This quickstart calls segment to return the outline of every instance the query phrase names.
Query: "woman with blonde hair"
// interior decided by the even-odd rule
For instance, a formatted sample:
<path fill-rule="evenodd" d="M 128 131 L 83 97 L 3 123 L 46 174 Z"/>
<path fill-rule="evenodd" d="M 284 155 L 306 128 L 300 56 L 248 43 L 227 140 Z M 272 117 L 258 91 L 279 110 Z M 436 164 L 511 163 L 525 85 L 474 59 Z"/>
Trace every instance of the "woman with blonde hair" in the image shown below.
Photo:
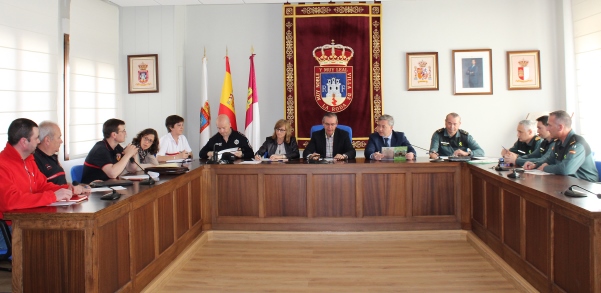
<path fill-rule="evenodd" d="M 291 159 L 298 159 L 300 156 L 296 139 L 292 134 L 292 130 L 290 124 L 287 120 L 281 119 L 276 122 L 273 135 L 267 138 L 263 144 L 255 154 L 255 159 L 268 158 L 272 160 Z"/>

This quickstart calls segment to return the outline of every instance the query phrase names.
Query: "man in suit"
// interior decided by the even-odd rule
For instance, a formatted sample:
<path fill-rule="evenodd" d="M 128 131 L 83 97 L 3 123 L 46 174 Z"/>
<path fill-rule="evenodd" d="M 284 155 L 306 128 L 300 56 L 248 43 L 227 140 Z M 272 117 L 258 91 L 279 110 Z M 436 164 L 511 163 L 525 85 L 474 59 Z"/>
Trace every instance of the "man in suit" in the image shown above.
<path fill-rule="evenodd" d="M 324 129 L 314 132 L 309 143 L 303 153 L 303 158 L 308 159 L 314 158 L 318 155 L 323 158 L 332 158 L 339 160 L 354 159 L 356 155 L 356 152 L 352 145 L 348 132 L 337 128 L 338 122 L 337 115 L 334 113 L 327 113 L 322 117 L 322 122 Z"/>
<path fill-rule="evenodd" d="M 385 156 L 381 153 L 382 147 L 386 147 L 407 146 L 407 152 L 405 156 L 407 160 L 411 160 L 415 159 L 416 154 L 415 150 L 408 141 L 403 132 L 397 132 L 393 130 L 394 120 L 392 116 L 385 114 L 378 118 L 376 132 L 370 135 L 365 152 L 365 157 L 374 160 L 380 160 Z"/>
<path fill-rule="evenodd" d="M 472 88 L 479 87 L 478 80 L 478 68 L 476 64 L 476 60 L 474 59 L 471 60 L 472 64 L 468 69 L 466 73 L 466 74 L 468 77 L 468 84 L 470 88 Z"/>

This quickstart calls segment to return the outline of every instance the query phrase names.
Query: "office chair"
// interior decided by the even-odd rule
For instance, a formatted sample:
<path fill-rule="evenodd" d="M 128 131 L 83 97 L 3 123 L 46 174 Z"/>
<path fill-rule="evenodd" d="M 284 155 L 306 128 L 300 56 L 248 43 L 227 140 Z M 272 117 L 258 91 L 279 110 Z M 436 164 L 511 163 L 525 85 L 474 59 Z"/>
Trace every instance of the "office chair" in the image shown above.
<path fill-rule="evenodd" d="M 82 176 L 83 172 L 83 165 L 75 165 L 77 166 L 73 166 L 70 171 L 71 175 L 71 181 L 76 181 L 80 183 L 81 183 Z"/>
<path fill-rule="evenodd" d="M 338 126 L 336 127 L 349 133 L 349 137 L 352 143 L 352 128 L 348 126 L 339 124 Z M 324 128 L 323 125 L 315 125 L 311 127 L 310 133 L 310 137 L 312 137 L 313 132 L 322 130 Z"/>
<path fill-rule="evenodd" d="M 0 250 L 0 261 L 7 261 L 11 263 L 12 265 L 12 238 L 10 228 L 5 220 L 0 220 L 0 233 L 2 233 L 3 238 L 6 245 L 6 250 Z M 10 266 L 9 268 L 5 267 L 0 267 L 0 271 L 5 271 L 12 272 L 12 268 Z"/>

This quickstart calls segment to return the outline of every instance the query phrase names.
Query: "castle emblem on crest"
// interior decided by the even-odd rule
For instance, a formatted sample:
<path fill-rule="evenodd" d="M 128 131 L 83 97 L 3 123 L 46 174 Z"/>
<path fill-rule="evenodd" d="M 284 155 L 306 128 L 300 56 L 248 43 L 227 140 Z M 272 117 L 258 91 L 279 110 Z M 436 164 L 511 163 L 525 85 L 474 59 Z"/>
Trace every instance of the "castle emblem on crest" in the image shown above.
<path fill-rule="evenodd" d="M 146 85 L 149 79 L 147 67 L 149 66 L 143 62 L 138 65 L 139 68 L 138 73 L 138 80 L 141 85 Z"/>
<path fill-rule="evenodd" d="M 332 43 L 317 47 L 313 51 L 313 56 L 320 66 L 314 66 L 314 91 L 315 99 L 320 108 L 326 111 L 335 113 L 343 111 L 348 108 L 353 98 L 353 66 L 347 66 L 354 54 L 353 48 L 347 46 L 336 44 L 332 39 Z"/>
<path fill-rule="evenodd" d="M 431 73 L 431 66 L 427 66 L 427 62 L 423 61 L 418 62 L 419 68 L 418 66 L 414 66 L 413 75 L 414 73 L 414 80 L 417 80 L 418 83 L 422 83 L 426 82 L 431 81 L 432 78 Z"/>
<path fill-rule="evenodd" d="M 529 61 L 523 59 L 523 60 L 518 62 L 518 63 L 520 66 L 518 68 L 518 78 L 523 81 L 528 81 L 529 77 L 529 68 L 527 67 L 529 62 Z"/>

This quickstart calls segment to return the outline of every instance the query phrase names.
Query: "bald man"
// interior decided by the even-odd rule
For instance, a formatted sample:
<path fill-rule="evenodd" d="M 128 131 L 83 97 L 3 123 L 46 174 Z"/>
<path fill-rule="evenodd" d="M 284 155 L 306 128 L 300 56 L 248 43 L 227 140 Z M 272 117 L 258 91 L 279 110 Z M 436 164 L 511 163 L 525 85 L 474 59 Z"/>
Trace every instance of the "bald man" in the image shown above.
<path fill-rule="evenodd" d="M 249 143 L 248 139 L 241 133 L 232 129 L 230 121 L 228 116 L 222 114 L 217 117 L 217 125 L 218 133 L 214 135 L 200 151 L 198 156 L 202 159 L 212 158 L 213 152 L 213 148 L 216 152 L 226 149 L 235 148 L 239 149 L 234 154 L 235 157 L 241 159 L 252 159 L 254 155 L 252 148 Z"/>

